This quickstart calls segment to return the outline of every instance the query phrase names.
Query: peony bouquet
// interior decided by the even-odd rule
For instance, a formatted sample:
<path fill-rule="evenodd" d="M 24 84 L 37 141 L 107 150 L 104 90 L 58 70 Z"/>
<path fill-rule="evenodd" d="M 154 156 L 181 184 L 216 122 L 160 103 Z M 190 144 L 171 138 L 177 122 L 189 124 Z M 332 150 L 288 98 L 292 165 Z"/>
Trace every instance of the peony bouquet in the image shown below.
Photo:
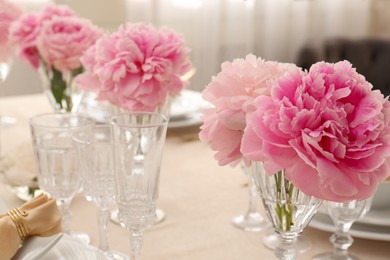
<path fill-rule="evenodd" d="M 246 126 L 246 114 L 256 109 L 252 104 L 256 97 L 264 95 L 269 97 L 271 84 L 287 71 L 297 67 L 292 64 L 267 61 L 250 54 L 243 59 L 236 59 L 232 62 L 226 62 L 221 65 L 222 70 L 203 91 L 203 98 L 211 103 L 213 107 L 204 111 L 203 116 L 203 124 L 199 136 L 202 141 L 210 143 L 212 150 L 216 151 L 215 157 L 221 166 L 229 164 L 234 166 L 243 159 L 250 163 L 247 159 L 242 156 L 240 149 L 242 137 Z"/>
<path fill-rule="evenodd" d="M 390 143 L 390 105 L 388 100 L 356 71 L 349 62 L 345 61 L 333 64 L 322 62 L 313 65 L 308 72 L 294 65 L 262 60 L 249 54 L 245 59 L 239 59 L 222 64 L 222 70 L 203 91 L 203 97 L 211 103 L 214 107 L 204 112 L 200 135 L 200 139 L 210 144 L 220 165 L 234 165 L 243 160 L 254 169 L 254 180 L 263 200 L 269 216 L 278 232 L 301 232 L 305 224 L 304 220 L 312 217 L 321 200 L 341 202 L 366 199 L 376 191 L 379 183 L 389 177 Z M 297 209 L 297 202 L 303 207 L 302 200 L 307 202 L 307 209 Z"/>
<path fill-rule="evenodd" d="M 358 74 L 349 62 L 343 61 L 334 64 L 330 63 L 320 62 L 313 65 L 307 73 L 297 68 L 289 71 L 273 83 L 270 89 L 270 96 L 261 95 L 254 101 L 255 111 L 248 115 L 247 122 L 241 146 L 241 151 L 245 157 L 255 161 L 264 161 L 264 170 L 270 175 L 284 170 L 285 178 L 297 188 L 306 194 L 324 200 L 339 202 L 367 199 L 376 191 L 378 184 L 387 178 L 390 173 L 389 165 L 390 151 L 390 105 L 388 99 L 383 96 L 379 90 L 373 90 L 371 85 L 362 75 Z"/>
<path fill-rule="evenodd" d="M 71 89 L 74 78 L 84 70 L 80 60 L 81 55 L 104 33 L 88 20 L 79 17 L 71 10 L 67 6 L 50 4 L 46 6 L 38 13 L 28 13 L 21 17 L 10 29 L 11 38 L 18 48 L 18 53 L 20 57 L 30 63 L 35 69 L 39 69 L 43 78 L 49 84 L 48 95 L 53 99 L 58 110 L 72 111 L 73 107 Z"/>
<path fill-rule="evenodd" d="M 100 39 L 86 51 L 81 60 L 86 69 L 84 73 L 77 77 L 77 83 L 82 89 L 97 91 L 99 100 L 106 100 L 116 106 L 129 111 L 155 111 L 165 105 L 170 98 L 178 94 L 185 86 L 185 82 L 180 77 L 191 69 L 191 64 L 189 60 L 189 50 L 184 44 L 184 40 L 182 36 L 166 28 L 158 30 L 152 26 L 139 23 L 125 23 L 115 32 Z"/>

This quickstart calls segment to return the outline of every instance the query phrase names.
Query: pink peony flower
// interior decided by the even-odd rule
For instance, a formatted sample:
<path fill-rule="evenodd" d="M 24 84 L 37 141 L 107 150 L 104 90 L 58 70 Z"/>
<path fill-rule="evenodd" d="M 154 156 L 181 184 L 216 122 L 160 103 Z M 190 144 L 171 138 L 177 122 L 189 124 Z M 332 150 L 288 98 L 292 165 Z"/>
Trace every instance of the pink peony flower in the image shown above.
<path fill-rule="evenodd" d="M 52 19 L 55 17 L 73 17 L 77 15 L 67 6 L 65 5 L 47 4 L 40 12 L 40 18 L 41 22 L 47 21 Z"/>
<path fill-rule="evenodd" d="M 24 14 L 10 29 L 10 34 L 12 40 L 18 47 L 19 56 L 24 60 L 28 61 L 36 70 L 39 66 L 40 61 L 39 60 L 39 55 L 38 51 L 36 47 L 36 39 L 39 34 L 40 30 L 40 20 L 38 14 Z"/>
<path fill-rule="evenodd" d="M 271 61 L 265 61 L 250 54 L 244 59 L 236 59 L 232 62 L 226 62 L 221 65 L 222 70 L 203 91 L 203 95 L 204 99 L 210 102 L 214 107 L 204 111 L 203 118 L 203 124 L 199 135 L 201 140 L 210 143 L 212 149 L 216 152 L 215 157 L 221 166 L 228 164 L 235 165 L 242 160 L 242 155 L 240 151 L 241 140 L 246 124 L 246 114 L 254 109 L 250 106 L 255 98 L 261 95 L 269 95 L 269 87 L 271 83 L 286 72 L 296 67 L 295 65 L 275 62 Z"/>
<path fill-rule="evenodd" d="M 98 99 L 107 100 L 113 104 L 131 111 L 154 111 L 165 103 L 168 97 L 176 95 L 186 84 L 179 78 L 192 67 L 188 56 L 190 50 L 185 47 L 183 37 L 167 29 L 156 30 L 153 26 L 139 23 L 135 24 L 127 23 L 120 27 L 118 31 L 99 40 L 89 49 L 81 59 L 86 71 L 77 78 L 78 85 L 84 89 L 99 91 Z"/>
<path fill-rule="evenodd" d="M 38 69 L 40 65 L 40 54 L 37 45 L 38 39 L 40 36 L 43 24 L 51 20 L 56 17 L 75 17 L 74 12 L 64 5 L 59 5 L 49 4 L 42 9 L 39 13 L 28 13 L 22 16 L 19 20 L 14 23 L 10 29 L 10 34 L 12 41 L 18 46 L 18 50 L 19 56 L 23 59 L 27 61 L 36 69 Z"/>
<path fill-rule="evenodd" d="M 22 11 L 20 7 L 15 4 L 5 0 L 0 0 L 0 62 L 8 60 L 12 55 L 13 51 L 13 47 L 9 35 L 9 29 L 12 23 L 16 20 L 22 15 Z"/>
<path fill-rule="evenodd" d="M 76 17 L 63 17 L 57 16 L 43 23 L 36 44 L 38 50 L 47 67 L 53 67 L 62 72 L 70 71 L 78 68 L 81 66 L 80 57 L 103 33 L 88 20 Z"/>
<path fill-rule="evenodd" d="M 252 160 L 263 161 L 266 172 L 271 175 L 285 168 L 286 178 L 306 194 L 322 199 L 337 202 L 366 199 L 376 191 L 378 184 L 389 176 L 390 136 L 390 103 L 378 90 L 372 90 L 372 85 L 366 81 L 362 75 L 358 74 L 349 62 L 345 61 L 334 64 L 320 62 L 312 66 L 307 74 L 301 71 L 293 71 L 282 77 L 279 81 L 272 85 L 271 96 L 259 96 L 255 102 L 257 110 L 248 116 L 246 129 L 243 138 L 241 148 L 242 154 Z"/>

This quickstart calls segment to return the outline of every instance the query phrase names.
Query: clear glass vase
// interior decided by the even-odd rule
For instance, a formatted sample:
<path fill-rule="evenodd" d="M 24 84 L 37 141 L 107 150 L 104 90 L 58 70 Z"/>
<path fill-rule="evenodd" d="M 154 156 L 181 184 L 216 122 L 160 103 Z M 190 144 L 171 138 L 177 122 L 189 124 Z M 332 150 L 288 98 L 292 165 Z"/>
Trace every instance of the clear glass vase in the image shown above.
<path fill-rule="evenodd" d="M 41 79 L 43 91 L 47 96 L 55 112 L 67 113 L 68 112 L 77 112 L 79 106 L 82 100 L 83 95 L 84 91 L 77 87 L 74 81 L 74 79 L 77 75 L 81 73 L 82 69 L 80 68 L 66 73 L 62 73 L 62 72 L 52 67 L 51 69 L 41 66 L 39 70 L 39 74 Z"/>
<path fill-rule="evenodd" d="M 280 241 L 275 250 L 275 254 L 278 259 L 295 259 L 298 252 L 297 248 L 295 244 L 297 239 L 309 222 L 321 204 L 322 200 L 307 195 L 294 186 L 290 181 L 286 179 L 284 170 L 278 172 L 272 175 L 265 174 L 261 162 L 253 163 L 253 167 L 255 167 L 254 180 L 259 193 L 264 205 L 267 215 L 273 226 L 275 231 L 280 237 Z"/>

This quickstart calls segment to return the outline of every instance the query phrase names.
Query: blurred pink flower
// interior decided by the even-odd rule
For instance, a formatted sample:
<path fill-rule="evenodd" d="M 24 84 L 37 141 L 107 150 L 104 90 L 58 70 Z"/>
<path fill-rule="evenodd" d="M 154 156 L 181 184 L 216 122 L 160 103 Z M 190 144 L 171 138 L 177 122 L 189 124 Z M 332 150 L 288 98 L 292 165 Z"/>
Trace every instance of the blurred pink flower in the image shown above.
<path fill-rule="evenodd" d="M 342 201 L 359 200 L 367 198 L 375 192 L 379 183 L 389 176 L 390 136 L 390 108 L 389 101 L 377 90 L 372 90 L 372 85 L 366 81 L 362 75 L 358 74 L 349 62 L 345 61 L 333 64 L 322 62 L 313 65 L 307 73 L 296 71 L 291 72 L 272 85 L 271 96 L 261 96 L 254 101 L 257 109 L 249 116 L 242 143 L 241 150 L 244 156 L 257 161 L 264 161 L 265 171 L 271 175 L 285 168 L 286 176 L 295 186 L 306 194 L 322 199 L 332 201 Z"/>
<path fill-rule="evenodd" d="M 38 51 L 36 47 L 36 39 L 39 34 L 40 30 L 40 20 L 38 14 L 25 14 L 15 23 L 13 25 L 10 29 L 10 35 L 12 40 L 18 48 L 18 53 L 21 58 L 27 61 L 36 69 L 39 67 L 39 55 Z"/>
<path fill-rule="evenodd" d="M 66 72 L 81 66 L 79 59 L 83 52 L 95 42 L 97 38 L 101 36 L 102 32 L 88 21 L 84 19 L 77 17 L 75 13 L 65 5 L 48 4 L 39 13 L 27 13 L 21 18 L 11 27 L 10 31 L 12 39 L 18 47 L 20 57 L 26 60 L 37 70 L 40 66 L 42 61 L 49 67 L 53 67 L 62 72 Z"/>
<path fill-rule="evenodd" d="M 118 31 L 99 40 L 85 54 L 82 58 L 82 62 L 86 69 L 85 73 L 78 76 L 77 80 L 79 87 L 86 89 L 99 91 L 98 99 L 106 100 L 119 107 L 132 111 L 153 111 L 164 104 L 169 96 L 173 96 L 179 93 L 186 84 L 179 78 L 191 68 L 189 58 L 189 49 L 185 47 L 183 37 L 166 28 L 158 30 L 152 26 L 139 23 L 134 24 L 128 23 L 121 26 Z"/>
<path fill-rule="evenodd" d="M 69 17 L 76 16 L 76 14 L 69 8 L 65 5 L 47 4 L 40 12 L 40 19 L 42 24 L 45 21 L 53 19 L 55 17 Z"/>
<path fill-rule="evenodd" d="M 22 12 L 21 8 L 17 5 L 11 2 L 4 0 L 0 0 L 0 61 L 5 61 L 9 59 L 13 53 L 13 47 L 9 35 L 9 31 L 11 24 L 21 16 Z"/>
<path fill-rule="evenodd" d="M 70 9 L 64 5 L 49 4 L 37 13 L 28 13 L 15 22 L 10 30 L 12 40 L 18 48 L 19 57 L 30 63 L 37 70 L 39 70 L 42 81 L 42 87 L 49 97 L 55 110 L 66 112 L 76 111 L 80 100 L 78 97 L 80 91 L 74 83 L 74 78 L 83 71 L 83 67 L 80 61 L 82 54 L 103 35 L 103 32 L 89 21 L 79 17 Z"/>
<path fill-rule="evenodd" d="M 38 50 L 47 67 L 53 67 L 62 72 L 70 71 L 81 67 L 80 57 L 103 33 L 88 20 L 76 17 L 63 17 L 57 16 L 43 23 L 36 44 Z"/>
<path fill-rule="evenodd" d="M 203 118 L 203 124 L 199 135 L 201 140 L 210 143 L 212 150 L 216 151 L 215 157 L 220 165 L 230 164 L 234 166 L 241 161 L 242 157 L 240 150 L 241 141 L 244 129 L 246 125 L 246 114 L 255 109 L 251 106 L 253 101 L 257 96 L 264 95 L 269 95 L 269 87 L 272 82 L 277 79 L 286 72 L 297 67 L 293 64 L 281 63 L 270 61 L 265 61 L 251 54 L 244 59 L 236 59 L 232 62 L 226 62 L 221 65 L 222 70 L 203 91 L 203 95 L 204 99 L 210 102 L 214 107 L 204 111 Z"/>

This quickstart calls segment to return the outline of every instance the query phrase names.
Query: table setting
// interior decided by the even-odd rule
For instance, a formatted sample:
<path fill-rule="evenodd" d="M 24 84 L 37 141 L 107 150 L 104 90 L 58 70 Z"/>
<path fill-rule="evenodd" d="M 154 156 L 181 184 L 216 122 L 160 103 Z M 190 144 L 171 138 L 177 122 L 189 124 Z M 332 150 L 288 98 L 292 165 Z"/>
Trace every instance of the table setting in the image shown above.
<path fill-rule="evenodd" d="M 263 245 L 263 240 L 271 229 L 260 232 L 245 232 L 234 227 L 231 222 L 232 217 L 248 209 L 248 194 L 247 179 L 240 169 L 219 166 L 213 158 L 212 152 L 207 145 L 194 138 L 182 138 L 186 135 L 197 136 L 198 129 L 168 129 L 167 137 L 161 169 L 161 175 L 159 206 L 167 213 L 164 221 L 146 231 L 143 248 L 143 259 L 206 259 L 211 256 L 217 259 L 250 259 L 263 258 L 274 259 L 273 252 Z M 31 142 L 27 122 L 30 115 L 35 114 L 30 107 L 39 113 L 50 111 L 51 106 L 44 95 L 31 95 L 18 97 L 2 98 L 0 108 L 11 115 L 16 116 L 20 119 L 17 125 L 12 128 L 2 129 L 2 155 L 10 153 L 20 145 L 27 141 Z M 96 249 L 98 245 L 98 227 L 96 223 L 96 207 L 93 202 L 88 202 L 82 194 L 77 194 L 70 205 L 73 216 L 70 225 L 72 230 L 83 230 L 91 236 L 91 244 Z M 351 233 L 355 240 L 349 251 L 363 259 L 387 259 L 389 252 L 388 241 L 377 237 L 381 235 L 387 235 L 385 231 L 378 232 L 370 231 L 375 234 L 367 238 L 354 235 L 354 226 L 360 223 L 355 222 L 351 229 Z M 315 227 L 310 224 L 303 232 L 303 236 L 310 239 L 311 245 L 310 250 L 298 256 L 297 259 L 311 259 L 314 255 L 332 250 L 332 245 L 328 240 L 333 231 L 333 223 L 327 220 L 327 230 Z M 110 220 L 109 227 L 110 248 L 119 252 L 129 253 L 128 238 L 128 232 Z M 0 192 L 10 209 L 25 203 L 2 182 Z M 27 106 L 15 110 L 11 108 L 13 103 L 23 103 Z M 266 219 L 265 210 L 260 204 L 259 210 Z M 316 214 L 311 222 L 316 221 Z M 215 194 L 217 186 L 219 191 Z M 363 220 L 369 216 L 370 211 Z M 192 160 L 195 155 L 197 160 Z"/>
<path fill-rule="evenodd" d="M 31 65 L 42 78 L 42 94 L 0 97 L 0 113 L 16 119 L 15 123 L 1 129 L 0 186 L 0 260 L 73 259 L 154 259 L 158 260 L 227 259 L 387 259 L 390 254 L 390 205 L 387 198 L 390 194 L 390 102 L 358 73 L 348 61 L 315 63 L 309 70 L 303 70 L 294 64 L 265 60 L 252 54 L 222 63 L 220 71 L 201 92 L 189 89 L 191 78 L 197 71 L 191 64 L 190 51 L 182 35 L 167 27 L 157 28 L 150 24 L 124 22 L 115 32 L 106 32 L 64 5 L 48 4 L 38 11 L 24 12 L 8 24 L 9 54 L 13 59 L 20 59 Z"/>

